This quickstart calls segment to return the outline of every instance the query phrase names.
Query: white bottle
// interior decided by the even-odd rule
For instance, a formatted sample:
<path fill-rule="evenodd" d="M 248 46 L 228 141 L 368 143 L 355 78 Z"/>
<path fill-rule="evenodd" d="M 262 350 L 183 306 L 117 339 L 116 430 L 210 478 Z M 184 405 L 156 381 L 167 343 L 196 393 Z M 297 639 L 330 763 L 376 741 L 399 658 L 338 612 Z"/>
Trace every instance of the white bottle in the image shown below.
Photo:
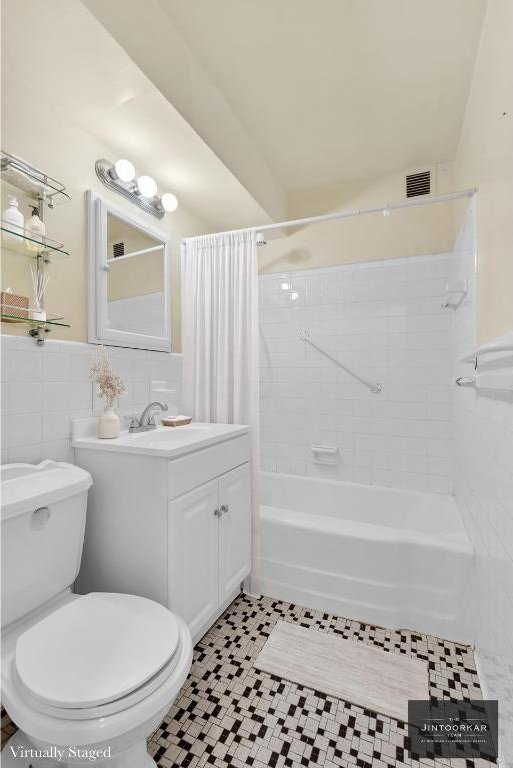
<path fill-rule="evenodd" d="M 6 224 L 8 228 L 13 230 L 15 232 L 23 233 L 24 223 L 24 217 L 18 207 L 18 202 L 16 197 L 10 197 L 10 202 L 8 208 L 5 209 L 2 214 L 2 222 Z M 5 236 L 13 241 L 17 239 L 16 235 L 6 232 Z"/>
<path fill-rule="evenodd" d="M 42 236 L 45 234 L 45 225 L 38 215 L 38 209 L 34 206 L 32 209 L 32 216 L 27 220 L 25 229 L 27 236 L 43 244 Z M 37 252 L 41 250 L 40 246 L 35 242 L 27 240 L 27 246 L 29 251 Z"/>

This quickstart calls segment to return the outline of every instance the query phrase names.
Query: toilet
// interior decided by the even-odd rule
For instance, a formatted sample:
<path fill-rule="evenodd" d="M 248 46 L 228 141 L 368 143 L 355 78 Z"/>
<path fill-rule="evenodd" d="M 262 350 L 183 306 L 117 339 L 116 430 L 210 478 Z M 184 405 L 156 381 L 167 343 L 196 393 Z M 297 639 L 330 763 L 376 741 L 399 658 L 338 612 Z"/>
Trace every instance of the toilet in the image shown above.
<path fill-rule="evenodd" d="M 2 703 L 19 730 L 2 749 L 2 766 L 52 768 L 92 764 L 112 768 L 146 768 L 157 765 L 146 750 L 146 738 L 158 727 L 188 675 L 192 660 L 191 634 L 182 619 L 151 599 L 124 594 L 106 593 L 73 594 L 72 587 L 80 567 L 86 517 L 87 495 L 93 481 L 87 472 L 73 465 L 46 460 L 38 465 L 8 464 L 1 469 L 2 505 Z"/>

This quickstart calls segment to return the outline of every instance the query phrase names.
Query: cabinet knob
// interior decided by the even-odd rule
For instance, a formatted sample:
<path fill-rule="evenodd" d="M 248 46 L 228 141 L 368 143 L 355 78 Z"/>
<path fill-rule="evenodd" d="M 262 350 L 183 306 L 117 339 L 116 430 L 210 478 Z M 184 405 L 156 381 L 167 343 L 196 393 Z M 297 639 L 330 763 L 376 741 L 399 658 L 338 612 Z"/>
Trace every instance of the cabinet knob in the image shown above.
<path fill-rule="evenodd" d="M 229 511 L 229 505 L 222 505 L 220 508 L 221 513 L 228 513 Z"/>
<path fill-rule="evenodd" d="M 215 509 L 214 511 L 214 515 L 218 517 L 220 517 L 222 514 L 222 507 L 220 511 L 220 509 Z"/>

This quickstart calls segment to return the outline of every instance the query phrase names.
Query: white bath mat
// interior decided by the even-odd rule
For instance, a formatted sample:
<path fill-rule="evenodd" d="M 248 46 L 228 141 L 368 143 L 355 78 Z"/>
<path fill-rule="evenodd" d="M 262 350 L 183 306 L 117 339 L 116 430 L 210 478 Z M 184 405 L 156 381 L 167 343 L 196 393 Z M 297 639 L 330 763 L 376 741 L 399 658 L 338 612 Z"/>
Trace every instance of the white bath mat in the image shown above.
<path fill-rule="evenodd" d="M 424 661 L 388 652 L 317 630 L 304 628 L 296 624 L 280 621 L 276 625 L 255 662 L 258 669 L 396 719 L 407 721 L 408 699 L 428 699 L 428 666 Z"/>

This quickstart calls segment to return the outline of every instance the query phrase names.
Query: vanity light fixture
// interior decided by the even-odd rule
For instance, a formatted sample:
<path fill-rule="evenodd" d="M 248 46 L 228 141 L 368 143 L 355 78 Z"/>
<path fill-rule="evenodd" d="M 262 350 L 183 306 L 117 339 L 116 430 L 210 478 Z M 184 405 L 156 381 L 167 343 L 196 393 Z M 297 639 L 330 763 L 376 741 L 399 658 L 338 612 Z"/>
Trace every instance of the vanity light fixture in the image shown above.
<path fill-rule="evenodd" d="M 157 185 L 154 179 L 150 176 L 146 175 L 141 175 L 137 180 L 137 189 L 140 194 L 147 199 L 151 199 L 155 197 L 157 193 Z"/>
<path fill-rule="evenodd" d="M 129 160 L 123 159 L 117 160 L 114 166 L 114 170 L 116 177 L 125 182 L 131 182 L 135 177 L 135 167 Z"/>
<path fill-rule="evenodd" d="M 105 159 L 96 160 L 95 167 L 96 173 L 100 180 L 109 188 L 116 191 L 147 212 L 160 219 L 164 217 L 166 212 L 174 212 L 179 204 L 175 195 L 169 192 L 159 195 L 156 181 L 150 175 L 141 175 L 136 180 L 136 169 L 132 162 L 126 159 L 119 159 L 114 164 Z"/>
<path fill-rule="evenodd" d="M 172 212 L 176 210 L 178 206 L 178 201 L 175 195 L 171 193 L 167 192 L 162 195 L 160 200 L 163 207 L 166 212 Z"/>

